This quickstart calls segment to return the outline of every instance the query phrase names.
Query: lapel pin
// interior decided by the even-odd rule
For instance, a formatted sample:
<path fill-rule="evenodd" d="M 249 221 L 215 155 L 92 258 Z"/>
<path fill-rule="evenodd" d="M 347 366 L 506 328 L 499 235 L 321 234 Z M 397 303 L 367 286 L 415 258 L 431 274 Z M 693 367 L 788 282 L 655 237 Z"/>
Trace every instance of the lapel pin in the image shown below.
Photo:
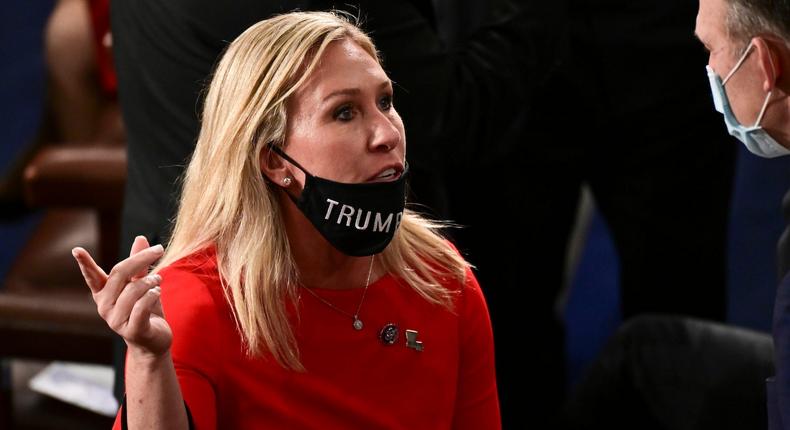
<path fill-rule="evenodd" d="M 379 337 L 380 341 L 385 345 L 392 345 L 396 343 L 399 337 L 399 330 L 396 324 L 392 323 L 388 323 L 380 330 Z"/>
<path fill-rule="evenodd" d="M 424 347 L 423 346 L 423 342 L 417 340 L 418 332 L 415 330 L 408 330 L 408 328 L 405 332 L 406 336 L 406 347 L 414 349 L 417 351 L 423 351 Z"/>

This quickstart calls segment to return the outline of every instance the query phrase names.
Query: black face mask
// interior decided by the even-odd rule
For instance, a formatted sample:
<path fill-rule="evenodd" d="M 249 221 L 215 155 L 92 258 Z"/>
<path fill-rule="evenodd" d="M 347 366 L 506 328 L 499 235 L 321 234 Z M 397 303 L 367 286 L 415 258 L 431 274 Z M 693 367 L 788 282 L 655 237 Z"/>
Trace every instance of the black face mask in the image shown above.
<path fill-rule="evenodd" d="M 329 180 L 312 175 L 275 145 L 269 145 L 272 150 L 305 173 L 306 179 L 301 195 L 297 198 L 288 193 L 289 197 L 320 233 L 331 245 L 346 255 L 359 257 L 373 255 L 385 249 L 392 239 L 401 221 L 405 205 L 408 165 L 397 180 L 388 182 L 347 184 Z"/>

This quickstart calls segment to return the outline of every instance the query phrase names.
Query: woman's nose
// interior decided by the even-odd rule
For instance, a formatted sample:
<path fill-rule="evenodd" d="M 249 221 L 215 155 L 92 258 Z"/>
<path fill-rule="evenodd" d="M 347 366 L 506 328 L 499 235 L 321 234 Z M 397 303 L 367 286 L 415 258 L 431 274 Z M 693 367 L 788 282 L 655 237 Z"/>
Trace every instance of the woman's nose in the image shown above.
<path fill-rule="evenodd" d="M 384 112 L 377 112 L 372 121 L 371 128 L 372 128 L 370 144 L 372 151 L 383 151 L 388 152 L 396 148 L 402 142 L 403 138 L 401 129 L 398 127 L 394 118 Z"/>

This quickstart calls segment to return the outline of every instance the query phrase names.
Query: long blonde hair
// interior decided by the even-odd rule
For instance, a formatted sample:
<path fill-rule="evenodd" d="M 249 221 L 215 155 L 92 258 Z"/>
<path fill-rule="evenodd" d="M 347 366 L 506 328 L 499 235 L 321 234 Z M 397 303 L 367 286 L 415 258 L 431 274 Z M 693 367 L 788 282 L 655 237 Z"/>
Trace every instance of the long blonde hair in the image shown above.
<path fill-rule="evenodd" d="M 353 40 L 379 62 L 375 46 L 366 34 L 340 14 L 329 12 L 293 12 L 262 21 L 249 28 L 230 44 L 217 67 L 206 97 L 200 134 L 194 153 L 185 174 L 180 204 L 172 236 L 157 270 L 208 246 L 216 246 L 218 269 L 226 297 L 234 312 L 237 326 L 250 355 L 259 356 L 268 351 L 283 366 L 297 370 L 303 369 L 288 316 L 287 303 L 297 301 L 298 276 L 285 231 L 282 212 L 273 189 L 262 177 L 259 165 L 260 154 L 267 142 L 284 145 L 286 124 L 286 100 L 309 76 L 329 43 L 346 38 Z M 385 271 L 401 279 L 428 301 L 452 308 L 452 292 L 440 285 L 450 279 L 464 280 L 468 265 L 439 234 L 440 224 L 426 219 L 407 209 L 395 237 L 378 259 Z"/>

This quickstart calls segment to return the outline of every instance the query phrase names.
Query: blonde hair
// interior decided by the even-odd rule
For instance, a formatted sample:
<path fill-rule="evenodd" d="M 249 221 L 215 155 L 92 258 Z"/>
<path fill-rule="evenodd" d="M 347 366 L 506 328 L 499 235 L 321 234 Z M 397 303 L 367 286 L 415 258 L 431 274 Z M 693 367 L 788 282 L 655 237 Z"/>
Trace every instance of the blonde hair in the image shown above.
<path fill-rule="evenodd" d="M 262 21 L 249 28 L 230 44 L 217 67 L 206 97 L 200 134 L 194 153 L 185 174 L 181 199 L 171 240 L 157 270 L 210 245 L 216 246 L 218 271 L 238 328 L 250 355 L 259 356 L 268 351 L 284 367 L 303 371 L 293 332 L 288 319 L 287 303 L 297 303 L 298 275 L 291 253 L 280 208 L 272 185 L 263 180 L 259 165 L 260 154 L 267 142 L 284 145 L 286 124 L 286 101 L 310 75 L 330 42 L 346 38 L 352 40 L 379 61 L 375 47 L 369 37 L 344 17 L 332 12 L 293 12 Z M 440 223 L 428 220 L 407 209 L 397 232 L 378 260 L 386 271 L 401 279 L 428 301 L 452 308 L 452 292 L 441 285 L 449 279 L 463 280 L 469 264 L 439 235 Z"/>

